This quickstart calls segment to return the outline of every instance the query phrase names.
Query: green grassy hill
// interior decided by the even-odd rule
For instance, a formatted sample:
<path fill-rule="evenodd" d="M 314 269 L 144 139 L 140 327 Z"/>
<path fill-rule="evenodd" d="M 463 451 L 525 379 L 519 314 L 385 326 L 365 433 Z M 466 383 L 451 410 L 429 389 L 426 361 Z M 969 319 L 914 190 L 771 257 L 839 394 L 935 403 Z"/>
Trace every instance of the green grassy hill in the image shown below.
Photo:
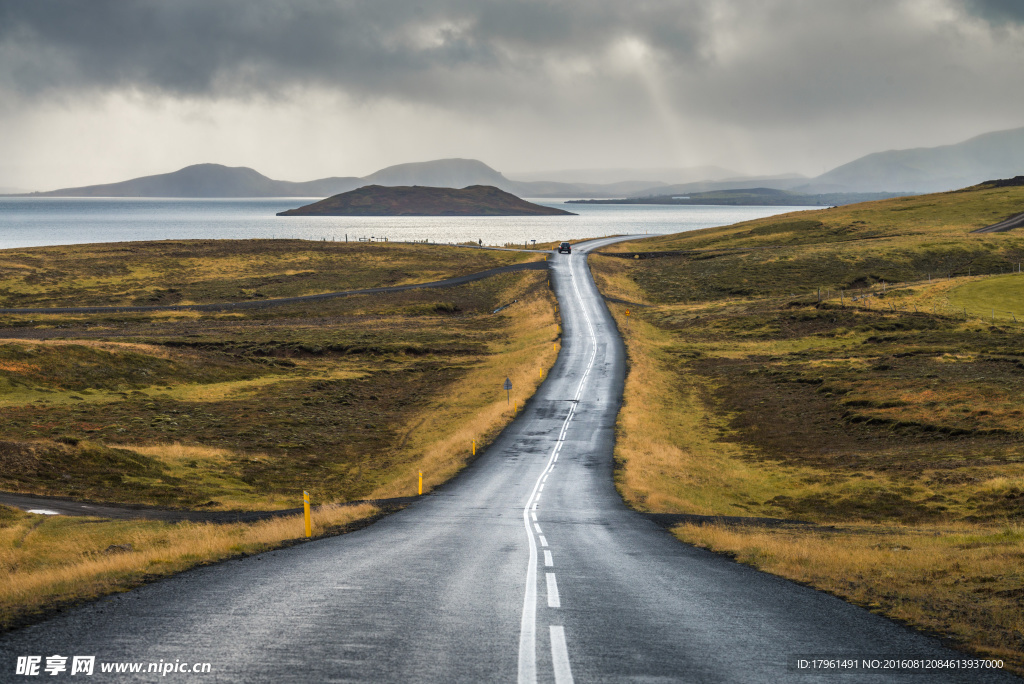
<path fill-rule="evenodd" d="M 1024 211 L 1024 187 L 979 187 L 962 191 L 891 199 L 821 210 L 796 212 L 723 227 L 656 237 L 614 245 L 606 251 L 634 255 L 646 262 L 635 274 L 638 282 L 656 302 L 676 302 L 750 296 L 776 296 L 818 290 L 859 290 L 879 284 L 973 275 L 1010 273 L 1024 260 L 1024 232 L 974 234 L 970 232 Z"/>

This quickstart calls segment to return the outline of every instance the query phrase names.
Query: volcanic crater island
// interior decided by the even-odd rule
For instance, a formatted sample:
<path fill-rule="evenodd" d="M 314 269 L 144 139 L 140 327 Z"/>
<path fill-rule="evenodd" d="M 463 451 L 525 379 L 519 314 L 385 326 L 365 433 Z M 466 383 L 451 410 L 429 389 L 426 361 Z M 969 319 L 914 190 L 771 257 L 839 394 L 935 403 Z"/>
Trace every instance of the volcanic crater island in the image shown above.
<path fill-rule="evenodd" d="M 278 213 L 277 216 L 495 216 L 576 215 L 571 212 L 532 203 L 492 186 L 474 185 L 460 189 L 452 188 L 420 186 L 391 186 L 369 185 L 347 192 L 335 195 L 308 205 Z"/>

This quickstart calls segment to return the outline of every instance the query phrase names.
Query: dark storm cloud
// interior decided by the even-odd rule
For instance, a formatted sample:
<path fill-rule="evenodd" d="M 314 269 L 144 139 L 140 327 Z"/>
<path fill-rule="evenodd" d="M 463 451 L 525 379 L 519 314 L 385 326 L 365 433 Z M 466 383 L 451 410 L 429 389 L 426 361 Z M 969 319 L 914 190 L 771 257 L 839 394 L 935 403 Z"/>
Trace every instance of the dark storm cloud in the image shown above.
<path fill-rule="evenodd" d="M 790 152 L 789 140 L 805 146 L 808 160 L 828 153 L 830 160 L 887 145 L 939 144 L 987 130 L 1019 126 L 1024 105 L 1024 72 L 1019 67 L 1024 41 L 1024 2 L 1013 0 L 502 0 L 0 0 L 0 128 L 30 127 L 40 111 L 65 111 L 67 121 L 109 105 L 112 123 L 136 111 L 140 127 L 153 123 L 159 111 L 194 107 L 194 117 L 236 122 L 254 132 L 286 130 L 291 118 L 272 124 L 268 110 L 303 105 L 314 130 L 326 130 L 335 120 L 386 147 L 404 131 L 425 151 L 404 155 L 451 154 L 426 144 L 435 139 L 472 140 L 489 154 L 518 160 L 527 147 L 569 159 L 615 142 L 622 152 L 607 152 L 608 158 L 637 153 L 697 164 L 724 146 L 759 163 Z M 182 128 L 202 126 L 179 117 Z"/>
<path fill-rule="evenodd" d="M 587 57 L 634 33 L 677 58 L 690 59 L 701 39 L 701 2 L 647 2 L 431 0 L 416 3 L 403 0 L 356 0 L 345 2 L 277 0 L 89 0 L 0 0 L 0 75 L 7 87 L 27 95 L 56 91 L 129 88 L 181 96 L 212 96 L 277 93 L 297 85 L 329 86 L 354 95 L 378 95 L 427 100 L 515 86 L 515 79 L 543 79 L 552 59 Z M 514 80 L 503 84 L 495 81 L 510 77 Z"/>
<path fill-rule="evenodd" d="M 1024 3 L 1020 0 L 966 0 L 966 7 L 969 12 L 994 24 L 1000 24 L 1008 22 L 1015 23 L 1024 23 Z"/>

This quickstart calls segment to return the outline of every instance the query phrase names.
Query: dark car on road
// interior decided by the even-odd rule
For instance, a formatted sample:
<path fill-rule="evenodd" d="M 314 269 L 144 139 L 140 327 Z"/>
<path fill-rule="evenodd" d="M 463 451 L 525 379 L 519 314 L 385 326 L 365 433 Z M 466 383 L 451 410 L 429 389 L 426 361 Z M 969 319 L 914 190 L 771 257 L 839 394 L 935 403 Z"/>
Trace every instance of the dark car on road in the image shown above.
<path fill-rule="evenodd" d="M 568 242 L 562 242 L 558 248 L 558 252 L 561 253 L 571 254 L 571 244 Z"/>

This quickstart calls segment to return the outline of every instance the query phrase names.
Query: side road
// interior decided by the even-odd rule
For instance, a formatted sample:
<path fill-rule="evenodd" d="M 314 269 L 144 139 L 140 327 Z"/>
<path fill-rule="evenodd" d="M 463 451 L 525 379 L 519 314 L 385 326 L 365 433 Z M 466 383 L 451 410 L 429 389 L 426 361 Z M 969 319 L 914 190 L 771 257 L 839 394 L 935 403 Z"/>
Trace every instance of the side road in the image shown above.
<path fill-rule="evenodd" d="M 989 233 L 1004 232 L 1024 226 L 1024 213 L 1020 213 L 1012 216 L 997 223 L 970 232 L 973 233 Z"/>

